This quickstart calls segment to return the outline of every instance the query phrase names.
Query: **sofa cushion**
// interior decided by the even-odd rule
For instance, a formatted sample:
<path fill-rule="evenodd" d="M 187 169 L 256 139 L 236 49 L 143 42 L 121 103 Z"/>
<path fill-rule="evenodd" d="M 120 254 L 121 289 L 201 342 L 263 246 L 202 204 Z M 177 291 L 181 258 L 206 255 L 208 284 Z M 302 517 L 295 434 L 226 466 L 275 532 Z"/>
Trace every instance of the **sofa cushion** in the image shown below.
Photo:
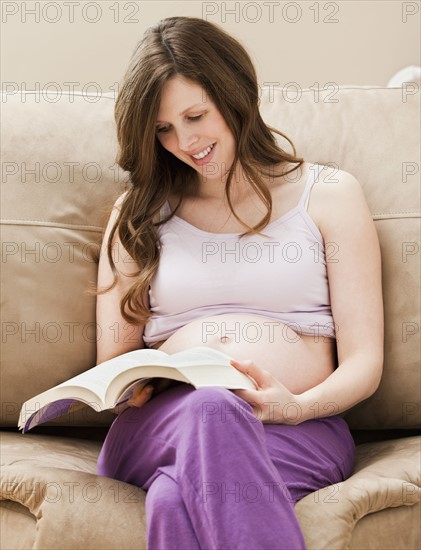
<path fill-rule="evenodd" d="M 402 506 L 393 508 L 389 508 L 366 516 L 357 522 L 353 530 L 351 542 L 349 548 L 351 550 L 395 550 L 398 548 L 408 550 L 419 550 L 421 542 L 420 539 L 420 532 L 421 504 L 418 503 L 412 506 Z"/>
<path fill-rule="evenodd" d="M 35 516 L 31 513 L 27 507 L 14 501 L 8 500 L 0 500 L 0 548 L 3 550 L 22 550 L 33 549 L 36 537 L 36 526 L 37 522 Z"/>
<path fill-rule="evenodd" d="M 38 102 L 32 94 L 9 96 L 2 92 L 2 145 L 3 175 L 1 187 L 2 215 L 2 348 L 1 423 L 5 426 L 16 426 L 21 404 L 29 398 L 95 365 L 96 353 L 95 297 L 87 294 L 91 283 L 96 283 L 97 271 L 96 255 L 99 249 L 102 233 L 113 202 L 124 186 L 124 173 L 115 165 L 116 140 L 113 116 L 114 101 L 111 96 L 91 97 L 87 95 L 64 94 L 58 103 L 49 102 L 44 94 Z M 116 416 L 108 412 L 99 414 L 87 408 L 59 419 L 58 424 L 109 425 Z"/>
<path fill-rule="evenodd" d="M 1 500 L 17 502 L 25 507 L 36 520 L 35 543 L 33 548 L 52 549 L 63 548 L 64 539 L 66 548 L 94 550 L 99 549 L 146 548 L 146 520 L 144 512 L 145 492 L 135 486 L 111 479 L 95 475 L 95 466 L 101 443 L 78 439 L 56 438 L 49 436 L 8 433 L 1 433 L 2 459 Z M 8 545 L 12 539 L 3 529 L 15 529 L 22 517 L 10 515 L 17 512 L 9 507 L 2 510 L 2 525 L 3 537 Z M 33 535 L 25 534 L 26 540 Z"/>
<path fill-rule="evenodd" d="M 100 442 L 27 434 L 23 437 L 19 434 L 2 432 L 2 475 L 1 498 L 7 501 L 14 501 L 26 507 L 38 522 L 35 547 L 46 549 L 58 548 L 62 531 L 66 528 L 66 548 L 146 548 L 146 520 L 144 512 L 145 492 L 135 486 L 100 476 L 94 475 L 97 456 L 101 446 Z M 361 519 L 368 523 L 380 511 L 394 508 L 399 509 L 415 505 L 420 502 L 419 458 L 421 437 L 413 437 L 367 444 L 357 446 L 356 462 L 353 475 L 345 481 L 328 487 L 306 496 L 295 505 L 308 549 L 334 549 L 348 548 L 352 541 L 354 527 Z M 418 526 L 415 515 L 404 514 L 400 528 L 402 532 L 415 530 Z M 105 510 L 112 510 L 113 522 L 109 522 Z M 394 543 L 400 542 L 395 532 Z M 93 532 L 90 525 L 96 526 Z"/>
<path fill-rule="evenodd" d="M 378 512 L 395 509 L 399 511 L 398 516 L 402 521 L 397 531 L 397 522 L 394 515 L 392 523 L 382 524 L 383 536 L 388 532 L 393 548 L 418 548 L 420 541 L 419 516 L 415 513 L 405 513 L 406 507 L 419 506 L 421 499 L 420 477 L 421 439 L 418 435 L 413 437 L 363 444 L 356 447 L 356 461 L 353 475 L 343 482 L 322 489 L 301 499 L 296 505 L 296 509 L 308 548 L 320 550 L 327 550 L 343 548 L 384 548 L 379 540 L 376 540 L 376 530 L 379 526 Z M 360 521 L 365 524 L 354 532 L 358 541 L 364 540 L 364 546 L 358 546 L 353 543 L 354 531 Z M 406 547 L 409 538 L 415 545 Z"/>

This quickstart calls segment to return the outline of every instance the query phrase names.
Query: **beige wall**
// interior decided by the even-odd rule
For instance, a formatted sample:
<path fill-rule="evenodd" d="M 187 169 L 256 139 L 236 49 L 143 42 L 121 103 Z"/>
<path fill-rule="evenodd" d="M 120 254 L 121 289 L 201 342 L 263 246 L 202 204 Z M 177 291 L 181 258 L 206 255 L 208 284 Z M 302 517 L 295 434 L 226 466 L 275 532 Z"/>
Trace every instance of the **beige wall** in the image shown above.
<path fill-rule="evenodd" d="M 285 85 L 292 81 L 304 88 L 314 85 L 323 88 L 329 81 L 341 85 L 367 85 L 384 86 L 395 72 L 407 66 L 420 64 L 420 16 L 419 1 L 372 0 L 310 1 L 209 2 L 187 1 L 182 2 L 160 1 L 135 2 L 122 0 L 118 1 L 12 1 L 2 0 L 2 70 L 1 77 L 3 89 L 44 89 L 50 84 L 69 90 L 68 82 L 77 82 L 73 89 L 80 90 L 111 92 L 121 79 L 130 56 L 144 29 L 162 17 L 177 15 L 189 15 L 205 18 L 222 26 L 243 42 L 255 61 L 260 83 L 274 82 Z M 93 86 L 86 88 L 87 84 L 94 82 Z"/>

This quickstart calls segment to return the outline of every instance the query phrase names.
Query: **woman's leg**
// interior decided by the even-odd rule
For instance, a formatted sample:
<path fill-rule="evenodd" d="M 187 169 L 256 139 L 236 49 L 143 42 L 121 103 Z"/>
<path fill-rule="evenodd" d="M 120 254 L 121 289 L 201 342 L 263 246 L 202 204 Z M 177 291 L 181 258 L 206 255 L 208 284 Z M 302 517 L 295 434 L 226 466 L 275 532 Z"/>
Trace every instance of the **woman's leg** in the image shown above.
<path fill-rule="evenodd" d="M 264 429 L 266 434 L 267 448 L 273 463 L 287 486 L 294 504 L 308 494 L 330 485 L 334 485 L 346 479 L 352 474 L 355 458 L 355 444 L 346 421 L 339 415 L 306 421 L 296 426 L 269 424 L 264 424 Z M 335 487 L 333 487 L 330 496 L 334 502 Z"/>
<path fill-rule="evenodd" d="M 175 550 L 181 548 L 185 550 L 200 550 L 200 546 L 196 536 L 181 495 L 180 487 L 174 479 L 162 471 L 158 477 L 157 476 L 148 489 L 146 496 L 147 538 L 148 546 L 148 550 Z M 161 470 L 165 470 L 164 466 Z"/>
<path fill-rule="evenodd" d="M 197 540 L 200 548 L 213 549 L 236 548 L 240 549 L 273 548 L 304 549 L 305 544 L 294 510 L 294 503 L 298 493 L 293 484 L 298 484 L 302 497 L 307 492 L 339 480 L 338 475 L 318 478 L 325 465 L 331 475 L 335 458 L 318 466 L 318 473 L 311 484 L 310 475 L 300 461 L 303 453 L 306 460 L 310 449 L 304 448 L 304 453 L 294 452 L 294 431 L 303 433 L 303 445 L 307 439 L 315 457 L 317 448 L 329 458 L 329 426 L 335 422 L 309 421 L 298 426 L 264 425 L 254 416 L 250 406 L 230 391 L 216 388 L 203 388 L 197 391 L 190 385 L 182 384 L 158 395 L 140 409 L 132 408 L 121 413 L 109 431 L 98 461 L 98 473 L 134 484 L 147 490 L 152 489 L 155 481 L 164 473 L 174 481 L 171 490 L 166 482 L 166 497 L 180 509 L 170 529 L 180 540 L 175 539 L 172 548 L 187 548 Z M 148 548 L 159 535 L 158 523 L 171 521 L 161 506 L 155 505 L 159 485 L 149 502 L 147 521 L 155 517 L 155 529 L 149 531 Z M 290 439 L 278 435 L 284 432 L 287 427 Z M 290 494 L 286 480 L 291 483 L 294 495 Z M 331 436 L 333 447 L 339 439 Z M 179 488 L 179 494 L 175 494 L 175 483 Z M 318 440 L 323 435 L 328 443 Z M 285 479 L 282 473 L 287 464 Z M 180 507 L 180 497 L 185 507 Z"/>

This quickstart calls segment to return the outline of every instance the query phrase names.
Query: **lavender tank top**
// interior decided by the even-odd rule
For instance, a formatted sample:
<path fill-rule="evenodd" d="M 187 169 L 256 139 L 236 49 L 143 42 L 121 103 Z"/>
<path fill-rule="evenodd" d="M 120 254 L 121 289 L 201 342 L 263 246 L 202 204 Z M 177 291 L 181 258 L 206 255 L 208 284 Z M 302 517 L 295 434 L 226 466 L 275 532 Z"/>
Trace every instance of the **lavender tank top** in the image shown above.
<path fill-rule="evenodd" d="M 324 241 L 322 234 L 307 212 L 307 206 L 310 192 L 324 165 L 314 163 L 297 206 L 261 230 L 266 235 L 248 235 L 239 240 L 240 233 L 211 233 L 200 229 L 176 216 L 157 228 L 161 246 L 160 262 L 149 289 L 149 304 L 152 315 L 145 327 L 143 339 L 147 347 L 168 338 L 177 330 L 192 321 L 203 317 L 233 313 L 253 314 L 267 317 L 285 324 L 299 334 L 336 338 L 336 332 L 331 310 Z M 168 201 L 162 209 L 161 218 L 171 211 Z"/>

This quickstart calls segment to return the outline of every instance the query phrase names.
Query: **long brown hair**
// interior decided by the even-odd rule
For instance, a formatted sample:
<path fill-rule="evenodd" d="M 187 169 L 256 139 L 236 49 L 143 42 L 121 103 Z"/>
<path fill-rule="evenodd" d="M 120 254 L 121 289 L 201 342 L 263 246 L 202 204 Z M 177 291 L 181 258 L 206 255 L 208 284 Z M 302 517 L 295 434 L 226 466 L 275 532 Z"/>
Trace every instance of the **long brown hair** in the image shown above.
<path fill-rule="evenodd" d="M 147 29 L 134 51 L 125 74 L 115 105 L 115 118 L 120 149 L 115 160 L 121 168 L 130 174 L 129 188 L 120 205 L 120 211 L 109 237 L 107 253 L 115 281 L 109 288 L 95 291 L 97 295 L 111 290 L 117 282 L 119 276 L 112 257 L 112 242 L 116 229 L 124 247 L 140 268 L 133 276 L 135 280 L 121 300 L 120 308 L 122 316 L 127 322 L 135 324 L 146 323 L 151 315 L 148 304 L 143 302 L 158 266 L 160 255 L 160 242 L 156 227 L 170 220 L 186 195 L 193 193 L 198 183 L 198 173 L 166 150 L 157 139 L 155 129 L 162 88 L 170 78 L 180 75 L 200 85 L 217 107 L 235 138 L 236 146 L 234 161 L 228 173 L 225 185 L 225 194 L 230 209 L 234 215 L 248 230 L 239 237 L 257 233 L 269 223 L 272 212 L 271 194 L 261 174 L 270 176 L 285 175 L 299 168 L 304 160 L 296 155 L 295 147 L 287 136 L 264 123 L 259 112 L 259 91 L 255 69 L 248 54 L 242 45 L 219 27 L 200 18 L 179 16 L 166 18 Z M 267 207 L 267 213 L 256 226 L 250 227 L 235 214 L 230 197 L 230 186 L 238 161 L 253 189 Z M 175 210 L 162 220 L 154 222 L 170 193 L 180 198 Z M 287 153 L 278 145 L 272 133 L 280 134 L 291 144 L 294 154 Z M 274 174 L 273 166 L 286 161 L 298 164 L 284 174 Z M 125 305 L 134 315 L 127 314 Z"/>

